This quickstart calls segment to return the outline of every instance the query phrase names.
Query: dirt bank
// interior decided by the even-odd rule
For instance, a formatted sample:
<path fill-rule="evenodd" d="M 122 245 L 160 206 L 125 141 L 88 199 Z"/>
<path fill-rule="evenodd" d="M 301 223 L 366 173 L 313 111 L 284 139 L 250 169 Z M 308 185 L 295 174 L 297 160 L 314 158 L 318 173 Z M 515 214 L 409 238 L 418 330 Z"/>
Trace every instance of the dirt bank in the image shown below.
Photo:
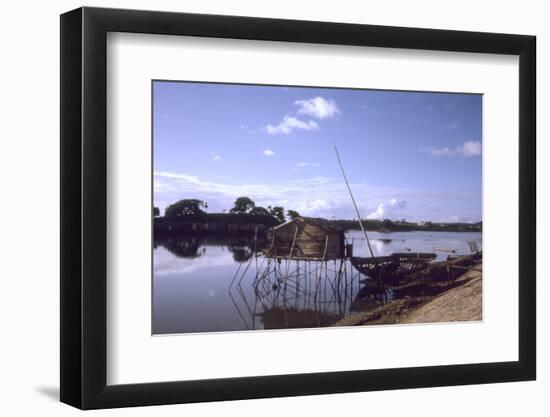
<path fill-rule="evenodd" d="M 429 295 L 429 291 L 413 296 L 408 296 L 394 300 L 369 312 L 354 314 L 343 318 L 333 325 L 341 326 L 411 323 L 423 323 L 465 321 L 474 321 L 482 319 L 482 277 L 481 264 L 478 264 L 455 280 L 446 287 L 441 287 L 443 291 L 435 295 Z"/>
<path fill-rule="evenodd" d="M 482 272 L 473 270 L 466 274 L 465 283 L 440 295 L 403 317 L 402 323 L 426 323 L 441 322 L 464 321 L 478 321 L 482 319 Z"/>

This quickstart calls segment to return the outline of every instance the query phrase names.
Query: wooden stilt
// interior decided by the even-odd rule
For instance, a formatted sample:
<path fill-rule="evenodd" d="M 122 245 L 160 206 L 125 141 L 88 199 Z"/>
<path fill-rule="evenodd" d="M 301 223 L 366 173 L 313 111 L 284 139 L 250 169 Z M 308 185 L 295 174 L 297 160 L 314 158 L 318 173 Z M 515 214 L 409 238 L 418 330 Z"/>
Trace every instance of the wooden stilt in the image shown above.
<path fill-rule="evenodd" d="M 328 240 L 329 236 L 327 234 L 325 241 L 325 245 L 323 255 L 320 266 L 320 271 L 317 279 L 315 293 L 314 298 L 314 302 L 318 301 L 317 300 L 317 294 L 318 294 L 321 277 L 325 260 L 326 253 L 328 245 Z"/>

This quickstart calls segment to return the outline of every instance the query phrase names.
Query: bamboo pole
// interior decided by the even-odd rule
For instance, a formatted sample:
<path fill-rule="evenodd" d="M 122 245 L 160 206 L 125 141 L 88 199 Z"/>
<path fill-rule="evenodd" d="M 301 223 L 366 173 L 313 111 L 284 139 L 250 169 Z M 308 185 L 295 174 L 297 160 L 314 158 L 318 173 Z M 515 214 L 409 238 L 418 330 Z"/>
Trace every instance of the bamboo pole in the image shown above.
<path fill-rule="evenodd" d="M 292 256 L 298 232 L 298 227 L 296 227 L 289 255 L 287 261 L 286 267 L 286 271 L 285 275 L 288 276 L 289 267 L 289 263 L 292 258 Z"/>
<path fill-rule="evenodd" d="M 342 174 L 349 192 L 357 215 L 359 224 L 362 231 L 366 239 L 369 250 L 372 258 L 374 255 L 370 243 L 370 241 L 362 223 L 360 214 L 352 192 L 348 182 L 338 150 L 335 143 L 333 143 L 334 147 L 340 167 Z"/>
<path fill-rule="evenodd" d="M 256 272 L 258 269 L 258 262 L 257 257 L 258 259 L 257 248 L 257 237 L 258 227 L 259 226 L 255 225 L 254 236 L 254 246 L 253 250 L 254 250 L 255 263 L 256 267 Z"/>
<path fill-rule="evenodd" d="M 319 273 L 318 274 L 316 270 L 316 276 L 317 280 L 316 285 L 314 297 L 314 303 L 316 303 L 318 291 L 319 291 L 320 282 L 322 277 L 323 268 L 322 268 L 325 261 L 326 251 L 327 251 L 328 241 L 329 236 L 327 233 L 325 241 L 325 245 L 323 255 L 319 269 Z"/>
<path fill-rule="evenodd" d="M 242 266 L 242 263 L 239 263 L 239 265 L 233 277 L 232 281 L 231 281 L 229 286 L 228 291 L 230 291 L 233 285 L 235 280 L 237 277 Z"/>

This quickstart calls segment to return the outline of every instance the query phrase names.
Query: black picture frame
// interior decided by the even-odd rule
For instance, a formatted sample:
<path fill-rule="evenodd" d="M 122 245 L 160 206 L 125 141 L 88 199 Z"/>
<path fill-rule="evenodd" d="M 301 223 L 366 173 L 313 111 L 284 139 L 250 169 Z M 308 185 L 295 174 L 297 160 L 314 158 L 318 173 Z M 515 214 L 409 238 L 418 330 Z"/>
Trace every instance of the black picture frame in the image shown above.
<path fill-rule="evenodd" d="M 288 396 L 534 380 L 536 376 L 536 100 L 536 38 L 531 36 L 364 25 L 162 12 L 93 8 L 84 7 L 61 15 L 61 310 L 61 401 L 82 409 L 88 409 Z M 515 55 L 519 56 L 519 321 L 519 361 L 505 362 L 266 376 L 119 385 L 106 385 L 107 365 L 106 259 L 107 229 L 107 181 L 106 40 L 108 32 L 121 32 L 312 43 Z"/>

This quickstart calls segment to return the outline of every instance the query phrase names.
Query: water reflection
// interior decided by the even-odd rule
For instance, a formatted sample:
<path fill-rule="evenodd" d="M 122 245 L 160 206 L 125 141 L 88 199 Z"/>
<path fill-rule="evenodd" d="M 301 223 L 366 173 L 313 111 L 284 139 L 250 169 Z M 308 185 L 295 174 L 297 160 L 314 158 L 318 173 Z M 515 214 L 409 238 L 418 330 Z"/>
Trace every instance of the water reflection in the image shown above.
<path fill-rule="evenodd" d="M 168 239 L 157 243 L 157 247 L 160 243 L 160 245 L 167 249 L 172 254 L 179 258 L 186 258 L 191 259 L 196 258 L 206 253 L 206 247 L 203 247 L 201 253 L 198 252 L 201 246 L 197 239 Z"/>
<path fill-rule="evenodd" d="M 222 247 L 227 248 L 233 255 L 234 262 L 246 262 L 257 252 L 261 251 L 266 243 L 262 240 L 254 240 L 250 238 L 223 238 L 201 237 L 180 237 L 174 238 L 158 239 L 154 241 L 154 248 L 161 246 L 177 257 L 191 259 L 206 255 L 208 247 Z"/>
<path fill-rule="evenodd" d="M 382 256 L 397 252 L 435 252 L 437 256 L 436 260 L 445 260 L 450 253 L 457 254 L 466 254 L 471 253 L 467 241 L 475 241 L 480 249 L 482 246 L 482 234 L 478 232 L 427 232 L 417 231 L 415 232 L 392 232 L 388 233 L 380 232 L 370 232 L 368 233 L 375 256 Z M 368 256 L 368 248 L 363 234 L 359 231 L 348 231 L 346 235 L 347 240 L 353 243 L 354 251 L 354 256 Z"/>
<path fill-rule="evenodd" d="M 260 264 L 253 266 L 255 270 L 252 285 L 253 292 L 247 294 L 246 286 L 243 282 L 247 272 L 237 273 L 229 289 L 229 293 L 247 329 L 266 329 L 297 328 L 330 326 L 348 313 L 355 293 L 353 282 L 357 287 L 358 277 L 356 272 L 355 279 L 349 261 L 339 260 L 327 262 L 311 261 L 279 260 L 261 258 Z"/>
<path fill-rule="evenodd" d="M 260 256 L 266 242 L 247 238 L 222 239 L 218 238 L 187 237 L 156 240 L 154 244 L 153 311 L 153 334 L 246 330 L 322 327 L 331 325 L 346 315 L 372 310 L 396 297 L 403 296 L 394 291 L 374 285 L 352 267 L 349 261 L 339 260 L 322 263 L 311 261 L 277 261 Z M 373 249 L 377 256 L 406 250 L 410 248 L 414 251 L 433 251 L 434 247 L 450 248 L 459 253 L 468 253 L 467 240 L 477 240 L 481 248 L 481 233 L 409 232 L 405 233 L 371 233 Z M 354 255 L 361 256 L 366 255 L 366 245 L 360 233 L 353 232 L 346 234 L 346 239 L 354 244 Z M 445 259 L 449 253 L 438 253 L 438 259 Z"/>

